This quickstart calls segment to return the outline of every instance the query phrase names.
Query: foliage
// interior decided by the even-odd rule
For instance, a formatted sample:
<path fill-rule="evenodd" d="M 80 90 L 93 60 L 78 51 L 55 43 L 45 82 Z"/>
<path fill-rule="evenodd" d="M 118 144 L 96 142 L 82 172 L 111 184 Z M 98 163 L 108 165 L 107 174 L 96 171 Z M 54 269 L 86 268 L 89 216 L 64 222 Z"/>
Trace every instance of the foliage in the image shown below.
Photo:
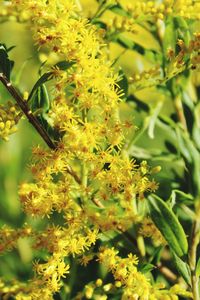
<path fill-rule="evenodd" d="M 110 299 L 155 300 L 200 298 L 199 284 L 200 268 L 199 258 L 200 198 L 200 109 L 199 102 L 200 34 L 198 30 L 200 15 L 200 2 L 190 0 L 133 1 L 100 0 L 87 7 L 85 2 L 66 0 L 13 0 L 0 2 L 1 27 L 25 26 L 27 35 L 32 35 L 35 45 L 32 68 L 29 57 L 24 55 L 27 46 L 19 41 L 15 46 L 8 47 L 7 37 L 2 39 L 0 46 L 0 90 L 2 101 L 0 108 L 0 137 L 11 144 L 20 133 L 24 136 L 19 147 L 30 157 L 25 139 L 37 135 L 41 139 L 34 142 L 31 159 L 24 159 L 23 165 L 29 163 L 30 172 L 20 179 L 18 193 L 23 213 L 18 210 L 19 219 L 1 215 L 0 247 L 2 266 L 1 270 L 0 295 L 2 299 L 32 300 L 39 299 L 90 299 L 99 300 Z M 26 123 L 27 119 L 32 126 L 31 133 L 27 132 Z M 21 56 L 14 56 L 15 49 L 20 49 Z M 34 71 L 37 67 L 37 76 L 26 76 Z M 14 137 L 10 135 L 17 131 L 18 123 L 22 126 Z M 9 268 L 10 262 L 14 262 L 15 268 Z"/>

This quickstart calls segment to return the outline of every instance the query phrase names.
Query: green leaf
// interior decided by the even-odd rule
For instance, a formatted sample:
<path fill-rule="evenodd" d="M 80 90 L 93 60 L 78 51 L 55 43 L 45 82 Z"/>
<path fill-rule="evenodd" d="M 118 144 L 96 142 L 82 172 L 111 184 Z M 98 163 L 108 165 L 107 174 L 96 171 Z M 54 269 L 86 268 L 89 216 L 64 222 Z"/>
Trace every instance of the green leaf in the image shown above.
<path fill-rule="evenodd" d="M 4 44 L 0 44 L 0 72 L 1 72 L 6 76 L 8 80 L 10 80 L 10 76 L 12 69 L 14 65 L 14 61 L 10 60 L 8 56 L 8 51 L 5 46 Z"/>
<path fill-rule="evenodd" d="M 95 18 L 90 21 L 92 22 L 90 23 L 95 24 L 96 27 L 101 28 L 105 30 L 107 29 L 107 27 L 106 23 L 105 23 L 101 20 L 97 18 Z"/>
<path fill-rule="evenodd" d="M 18 86 L 20 82 L 23 72 L 27 64 L 32 58 L 33 57 L 30 57 L 26 59 L 22 64 L 15 75 L 15 78 L 13 80 L 13 84 L 16 86 Z"/>
<path fill-rule="evenodd" d="M 119 16 L 130 17 L 132 16 L 125 10 L 124 9 L 120 4 L 114 4 L 116 5 L 111 5 L 113 6 L 109 7 L 109 10 L 116 14 L 121 15 Z"/>
<path fill-rule="evenodd" d="M 155 195 L 150 195 L 148 198 L 148 203 L 150 211 L 150 214 L 153 221 L 160 231 L 168 243 L 169 247 L 175 252 L 177 256 L 181 257 L 186 254 L 187 254 L 188 248 L 188 244 L 186 236 L 182 226 L 181 225 L 178 219 L 174 213 L 162 199 Z"/>
<path fill-rule="evenodd" d="M 120 89 L 121 90 L 125 93 L 124 94 L 123 98 L 126 98 L 128 95 L 128 90 L 129 86 L 128 84 L 128 80 L 123 70 L 121 68 L 119 72 L 120 79 L 117 83 Z"/>
<path fill-rule="evenodd" d="M 186 161 L 190 163 L 192 162 L 192 159 L 191 154 L 186 144 L 187 144 L 183 135 L 182 132 L 179 127 L 176 127 L 176 133 L 178 145 L 179 150 L 181 154 Z"/>
<path fill-rule="evenodd" d="M 39 86 L 31 102 L 31 109 L 33 112 L 38 111 L 42 112 L 43 113 L 47 112 L 49 110 L 50 104 L 48 93 L 46 88 L 45 84 L 41 84 L 43 85 Z"/>
<path fill-rule="evenodd" d="M 50 80 L 51 78 L 52 80 L 52 72 L 46 72 L 48 73 L 44 73 L 35 84 L 32 89 L 28 99 L 28 101 L 32 98 L 34 94 L 38 89 L 41 86 L 46 82 Z"/>
<path fill-rule="evenodd" d="M 111 40 L 116 43 L 117 43 L 123 47 L 123 48 L 137 51 L 139 54 L 143 55 L 145 54 L 145 50 L 144 47 L 137 43 L 132 40 L 126 36 L 124 35 L 126 34 L 118 34 L 111 37 L 113 38 Z"/>
<path fill-rule="evenodd" d="M 178 38 L 184 39 L 183 40 L 188 48 L 191 39 L 191 35 L 189 29 L 188 23 L 187 22 L 184 18 L 180 17 L 175 17 L 174 20 L 175 28 L 177 28 L 178 34 Z"/>
<path fill-rule="evenodd" d="M 176 44 L 177 40 L 176 36 L 176 32 L 174 24 L 173 19 L 172 17 L 168 17 L 166 24 L 165 33 L 163 41 L 163 46 L 165 54 L 166 55 L 169 49 L 173 49 L 171 50 L 175 51 Z"/>
<path fill-rule="evenodd" d="M 6 48 L 7 53 L 14 49 L 16 46 L 14 46 L 16 45 L 12 46 L 8 48 Z"/>
<path fill-rule="evenodd" d="M 139 265 L 138 268 L 139 271 L 144 274 L 149 272 L 153 270 L 155 267 L 153 264 L 149 263 L 143 263 Z"/>
<path fill-rule="evenodd" d="M 199 278 L 200 274 L 200 257 L 199 257 L 196 267 L 196 276 L 198 276 Z"/>
<path fill-rule="evenodd" d="M 181 200 L 183 202 L 187 202 L 185 203 L 192 204 L 194 202 L 194 198 L 191 194 L 185 193 L 182 191 L 177 189 L 173 189 L 175 190 L 172 190 L 170 197 L 168 201 L 171 205 L 169 206 L 173 207 L 176 203 L 176 199 L 177 195 L 180 195 L 179 200 L 179 201 Z"/>
<path fill-rule="evenodd" d="M 199 174 L 200 158 L 200 154 L 196 147 L 194 143 L 190 138 L 184 131 L 177 127 L 176 130 L 178 139 L 179 147 L 181 154 L 183 157 L 186 163 L 187 168 L 188 168 L 191 175 L 192 183 L 194 189 L 193 193 L 197 196 L 199 195 L 200 191 L 200 178 Z"/>
<path fill-rule="evenodd" d="M 181 259 L 172 251 L 171 252 L 173 261 L 175 265 L 176 269 L 183 278 L 188 285 L 191 286 L 191 277 L 189 265 L 186 263 Z"/>
<path fill-rule="evenodd" d="M 200 150 L 200 103 L 198 103 L 195 108 L 194 112 L 195 120 L 192 134 L 193 136 L 193 138 L 199 150 Z"/>
<path fill-rule="evenodd" d="M 116 41 L 116 42 L 122 46 L 123 47 L 127 49 L 134 49 L 135 43 L 133 41 L 121 34 L 117 36 Z"/>
<path fill-rule="evenodd" d="M 33 87 L 31 91 L 29 96 L 28 101 L 33 97 L 33 95 L 40 86 L 46 82 L 52 79 L 53 77 L 53 72 L 51 71 L 48 72 L 43 74 L 38 80 Z M 60 69 L 61 70 L 66 70 L 70 68 L 75 62 L 61 61 L 54 65 L 54 67 L 56 67 Z"/>
<path fill-rule="evenodd" d="M 160 261 L 161 260 L 162 252 L 164 248 L 165 247 L 161 245 L 161 246 L 158 247 L 153 249 L 153 252 L 149 260 L 149 264 L 150 263 L 154 265 L 157 265 Z"/>
<path fill-rule="evenodd" d="M 53 66 L 59 68 L 61 70 L 66 70 L 70 68 L 70 67 L 74 65 L 75 62 L 73 61 L 68 62 L 70 61 L 61 61 L 57 63 Z"/>
<path fill-rule="evenodd" d="M 160 101 L 153 110 L 151 114 L 148 128 L 148 134 L 151 139 L 155 138 L 154 137 L 154 131 L 157 119 L 158 119 L 158 116 L 163 106 L 163 103 Z"/>

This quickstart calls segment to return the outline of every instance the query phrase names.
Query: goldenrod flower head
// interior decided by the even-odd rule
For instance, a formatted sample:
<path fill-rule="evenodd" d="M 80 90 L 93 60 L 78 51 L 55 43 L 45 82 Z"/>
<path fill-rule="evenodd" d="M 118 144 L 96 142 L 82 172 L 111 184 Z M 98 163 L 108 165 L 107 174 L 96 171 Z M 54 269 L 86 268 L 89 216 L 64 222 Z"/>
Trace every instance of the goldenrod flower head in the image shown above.
<path fill-rule="evenodd" d="M 144 219 L 142 223 L 142 227 L 140 228 L 140 232 L 143 236 L 147 237 L 151 237 L 155 245 L 166 245 L 167 243 L 161 233 L 150 218 L 148 217 Z"/>
<path fill-rule="evenodd" d="M 7 141 L 9 140 L 8 136 L 16 132 L 17 131 L 17 127 L 16 126 L 21 116 L 17 108 L 11 102 L 7 102 L 9 103 L 3 105 L 2 103 L 0 106 L 0 137 Z"/>

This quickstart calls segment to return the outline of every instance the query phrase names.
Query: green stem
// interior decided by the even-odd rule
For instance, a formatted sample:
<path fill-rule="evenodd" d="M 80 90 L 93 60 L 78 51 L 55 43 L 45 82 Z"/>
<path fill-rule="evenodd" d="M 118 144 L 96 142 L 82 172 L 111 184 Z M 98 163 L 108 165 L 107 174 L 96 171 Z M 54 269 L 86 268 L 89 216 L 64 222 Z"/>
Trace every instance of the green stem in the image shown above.
<path fill-rule="evenodd" d="M 175 100 L 175 107 L 177 114 L 178 119 L 181 124 L 182 124 L 184 130 L 185 129 L 187 133 L 187 123 L 185 117 L 183 106 L 182 102 L 181 97 L 182 96 L 178 95 Z"/>
<path fill-rule="evenodd" d="M 141 256 L 144 257 L 145 257 L 146 253 L 146 250 L 143 236 L 142 235 L 138 235 L 137 238 L 137 246 L 139 250 Z"/>
<path fill-rule="evenodd" d="M 193 295 L 193 300 L 198 300 L 200 299 L 199 290 L 198 283 L 199 285 L 199 278 L 196 274 L 196 270 L 197 254 L 197 247 L 199 243 L 199 236 L 200 224 L 200 220 L 195 220 L 194 224 L 193 224 L 191 240 L 191 247 L 189 253 L 189 264 L 191 272 L 192 291 Z"/>
<path fill-rule="evenodd" d="M 106 9 L 107 8 L 103 8 L 105 4 L 105 1 L 103 1 L 99 6 L 97 9 L 97 10 L 93 16 L 92 16 L 91 21 L 92 23 L 94 19 L 99 17 L 103 14 Z"/>
<path fill-rule="evenodd" d="M 127 151 L 128 154 L 130 150 L 132 145 L 134 145 L 142 136 L 146 130 L 147 128 L 146 124 L 143 125 L 143 126 L 135 136 L 135 133 L 133 137 L 130 141 L 130 142 L 125 145 L 123 150 Z"/>
<path fill-rule="evenodd" d="M 72 261 L 70 269 L 70 277 L 68 281 L 69 290 L 66 296 L 67 297 L 63 299 L 69 300 L 71 299 L 71 295 L 73 290 L 73 288 L 76 282 L 77 274 L 77 264 L 75 259 L 73 258 L 72 257 Z"/>
<path fill-rule="evenodd" d="M 84 187 L 87 187 L 87 180 L 88 170 L 84 161 L 82 164 L 82 168 L 81 172 L 82 170 L 81 182 Z"/>

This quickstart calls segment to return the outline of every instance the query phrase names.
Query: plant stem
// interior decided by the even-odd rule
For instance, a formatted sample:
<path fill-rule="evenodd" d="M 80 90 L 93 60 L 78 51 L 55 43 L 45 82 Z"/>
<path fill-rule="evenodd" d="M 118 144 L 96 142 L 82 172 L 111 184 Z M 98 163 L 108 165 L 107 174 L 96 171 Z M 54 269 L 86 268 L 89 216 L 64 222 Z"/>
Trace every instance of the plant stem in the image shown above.
<path fill-rule="evenodd" d="M 157 265 L 157 267 L 162 274 L 173 283 L 175 283 L 177 280 L 177 275 L 172 272 L 168 267 L 164 266 L 160 263 Z"/>
<path fill-rule="evenodd" d="M 80 186 L 81 184 L 81 180 L 74 170 L 69 166 L 67 166 L 66 170 L 68 174 L 70 174 L 75 180 Z"/>
<path fill-rule="evenodd" d="M 8 91 L 13 97 L 17 103 L 18 105 L 26 116 L 29 121 L 37 131 L 49 147 L 50 148 L 53 150 L 57 149 L 56 148 L 56 146 L 53 142 L 48 135 L 46 131 L 41 125 L 28 106 L 27 102 L 23 99 L 16 89 L 12 86 L 11 82 L 9 82 L 6 76 L 2 73 L 0 73 L 0 80 L 6 88 Z"/>
<path fill-rule="evenodd" d="M 200 299 L 198 283 L 199 283 L 199 278 L 200 277 L 196 276 L 196 271 L 197 253 L 197 247 L 199 243 L 199 238 L 200 222 L 198 218 L 194 223 L 193 226 L 191 240 L 191 247 L 189 253 L 189 264 L 191 272 L 192 291 L 193 295 L 193 300 L 198 300 Z"/>
<path fill-rule="evenodd" d="M 187 133 L 187 124 L 184 113 L 183 105 L 181 100 L 181 96 L 179 94 L 175 99 L 175 107 L 178 119 L 181 124 L 182 124 L 184 130 L 185 129 Z"/>
<path fill-rule="evenodd" d="M 26 116 L 29 121 L 39 134 L 51 150 L 56 150 L 57 148 L 56 144 L 51 140 L 48 134 L 34 115 L 30 109 L 27 102 L 23 99 L 19 93 L 7 78 L 3 73 L 0 73 L 0 80 L 11 95 L 15 100 L 22 111 Z M 71 175 L 75 180 L 78 184 L 81 184 L 81 180 L 74 170 L 69 166 L 67 166 L 67 170 L 66 168 L 67 173 Z"/>

